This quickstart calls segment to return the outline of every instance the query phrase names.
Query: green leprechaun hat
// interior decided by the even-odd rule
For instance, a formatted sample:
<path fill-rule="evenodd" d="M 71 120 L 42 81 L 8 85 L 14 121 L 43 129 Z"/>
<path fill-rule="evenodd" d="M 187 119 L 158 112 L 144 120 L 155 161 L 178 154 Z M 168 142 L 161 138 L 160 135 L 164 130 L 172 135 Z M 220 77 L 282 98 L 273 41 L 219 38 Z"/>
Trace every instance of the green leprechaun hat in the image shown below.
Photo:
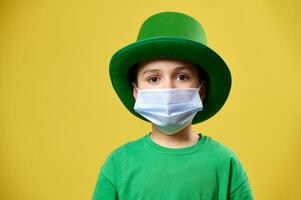
<path fill-rule="evenodd" d="M 112 57 L 110 62 L 109 71 L 111 81 L 113 87 L 121 101 L 132 114 L 146 121 L 150 121 L 134 111 L 135 99 L 133 95 L 133 90 L 129 78 L 129 74 L 130 68 L 141 61 L 156 58 L 170 58 L 188 61 L 193 63 L 207 73 L 208 79 L 207 93 L 205 101 L 203 103 L 203 110 L 198 112 L 193 119 L 192 124 L 198 123 L 208 119 L 217 113 L 224 104 L 229 94 L 231 86 L 231 74 L 229 69 L 224 61 L 217 53 L 207 46 L 205 31 L 199 22 L 190 16 L 186 14 L 178 12 L 161 12 L 151 16 L 145 20 L 140 28 L 138 36 L 136 41 L 118 50 Z"/>

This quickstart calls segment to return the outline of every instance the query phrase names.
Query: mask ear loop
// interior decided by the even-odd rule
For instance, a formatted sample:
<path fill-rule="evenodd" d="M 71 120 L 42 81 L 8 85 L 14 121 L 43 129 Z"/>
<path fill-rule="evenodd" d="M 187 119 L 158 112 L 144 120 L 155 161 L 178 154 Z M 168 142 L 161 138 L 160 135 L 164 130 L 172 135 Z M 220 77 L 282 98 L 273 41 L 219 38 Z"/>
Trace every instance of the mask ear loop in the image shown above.
<path fill-rule="evenodd" d="M 137 87 L 136 88 L 138 93 L 143 89 L 140 89 Z"/>
<path fill-rule="evenodd" d="M 201 82 L 200 87 L 199 85 L 198 89 L 199 91 L 202 86 L 203 82 Z"/>
<path fill-rule="evenodd" d="M 138 93 L 140 90 L 140 88 L 139 90 L 137 84 L 134 83 L 135 86 L 134 86 L 136 89 Z"/>

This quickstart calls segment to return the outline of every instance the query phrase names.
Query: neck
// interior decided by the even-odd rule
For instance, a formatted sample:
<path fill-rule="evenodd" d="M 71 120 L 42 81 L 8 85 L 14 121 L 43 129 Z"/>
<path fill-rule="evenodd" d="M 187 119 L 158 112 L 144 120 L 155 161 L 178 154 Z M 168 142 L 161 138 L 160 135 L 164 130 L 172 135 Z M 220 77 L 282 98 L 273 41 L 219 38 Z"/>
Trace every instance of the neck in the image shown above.
<path fill-rule="evenodd" d="M 185 127 L 185 128 L 173 135 L 167 135 L 162 132 L 152 123 L 152 131 L 150 135 L 150 138 L 155 142 L 160 145 L 165 147 L 176 148 L 181 148 L 190 146 L 198 142 L 199 136 L 195 133 L 193 132 L 192 128 L 191 123 Z"/>

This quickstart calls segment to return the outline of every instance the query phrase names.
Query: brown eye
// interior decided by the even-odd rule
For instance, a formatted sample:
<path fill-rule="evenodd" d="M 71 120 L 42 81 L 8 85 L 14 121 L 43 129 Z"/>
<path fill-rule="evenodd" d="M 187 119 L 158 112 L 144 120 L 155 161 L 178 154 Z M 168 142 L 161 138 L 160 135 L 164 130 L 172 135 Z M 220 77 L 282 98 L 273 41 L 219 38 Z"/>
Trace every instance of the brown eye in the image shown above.
<path fill-rule="evenodd" d="M 151 77 L 146 81 L 153 83 L 157 82 L 158 78 L 156 77 Z"/>
<path fill-rule="evenodd" d="M 182 74 L 178 76 L 180 80 L 188 80 L 189 79 L 188 76 Z"/>

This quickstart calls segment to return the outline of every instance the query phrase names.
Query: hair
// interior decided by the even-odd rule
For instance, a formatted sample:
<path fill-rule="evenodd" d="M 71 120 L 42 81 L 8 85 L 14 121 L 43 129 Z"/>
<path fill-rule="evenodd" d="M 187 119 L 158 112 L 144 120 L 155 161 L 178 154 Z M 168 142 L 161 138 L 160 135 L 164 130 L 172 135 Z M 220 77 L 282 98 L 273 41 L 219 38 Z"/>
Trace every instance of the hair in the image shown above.
<path fill-rule="evenodd" d="M 137 74 L 140 63 L 138 63 L 140 62 L 136 63 L 129 69 L 128 78 L 130 84 L 133 83 L 135 83 L 137 86 Z M 197 70 L 198 75 L 200 83 L 204 80 L 207 81 L 207 85 L 208 85 L 208 81 L 209 81 L 208 75 L 204 69 L 199 65 L 194 63 L 190 63 L 193 67 L 194 65 Z"/>
<path fill-rule="evenodd" d="M 139 62 L 137 63 L 134 64 L 134 65 L 130 67 L 128 74 L 128 78 L 130 82 L 128 83 L 132 84 L 130 83 L 135 83 L 137 86 L 137 76 L 138 68 L 140 64 Z"/>

